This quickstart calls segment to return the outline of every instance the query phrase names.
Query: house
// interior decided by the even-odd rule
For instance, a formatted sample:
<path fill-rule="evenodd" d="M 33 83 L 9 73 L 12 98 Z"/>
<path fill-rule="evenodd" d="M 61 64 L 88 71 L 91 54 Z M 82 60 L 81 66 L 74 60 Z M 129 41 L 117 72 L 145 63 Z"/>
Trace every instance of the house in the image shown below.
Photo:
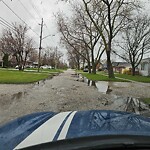
<path fill-rule="evenodd" d="M 101 71 L 103 67 L 103 64 L 100 62 L 99 62 L 96 67 L 96 70 Z"/>
<path fill-rule="evenodd" d="M 118 73 L 122 73 L 123 69 L 128 68 L 132 67 L 131 66 L 129 63 L 125 62 L 112 62 L 113 70 L 113 71 Z"/>
<path fill-rule="evenodd" d="M 143 59 L 140 64 L 139 67 L 139 73 L 143 76 L 150 76 L 150 58 L 145 58 L 147 59 Z"/>

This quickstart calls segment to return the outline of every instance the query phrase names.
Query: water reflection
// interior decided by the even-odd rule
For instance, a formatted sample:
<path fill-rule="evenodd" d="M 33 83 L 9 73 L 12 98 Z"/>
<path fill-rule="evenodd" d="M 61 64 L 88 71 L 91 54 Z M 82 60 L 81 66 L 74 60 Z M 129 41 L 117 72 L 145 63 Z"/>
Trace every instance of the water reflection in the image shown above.
<path fill-rule="evenodd" d="M 111 85 L 110 87 L 109 82 L 101 81 L 93 81 L 86 78 L 85 77 L 83 81 L 86 83 L 87 83 L 88 86 L 91 86 L 97 88 L 99 92 L 106 94 L 109 94 L 112 90 L 111 89 Z"/>
<path fill-rule="evenodd" d="M 108 82 L 102 81 L 97 81 L 96 84 L 96 86 L 99 92 L 106 94 L 111 93 L 109 91 L 110 87 Z"/>
<path fill-rule="evenodd" d="M 150 112 L 149 106 L 148 106 L 139 100 L 140 99 L 129 97 L 125 97 L 119 96 L 112 94 L 112 101 L 108 101 L 103 105 L 113 105 L 113 108 L 117 110 L 123 110 L 129 112 L 133 112 L 137 114 L 141 114 L 145 116 L 149 116 L 150 115 L 149 111 Z M 132 86 L 132 87 L 134 86 L 133 83 L 129 82 L 115 82 L 99 81 L 94 81 L 90 80 L 85 77 L 82 77 L 83 80 L 81 81 L 87 83 L 88 86 L 91 86 L 97 88 L 98 91 L 104 94 L 110 94 L 114 88 L 124 88 Z"/>
<path fill-rule="evenodd" d="M 94 81 L 88 80 L 88 86 L 92 86 L 96 87 L 96 82 Z"/>
<path fill-rule="evenodd" d="M 88 86 L 92 86 L 98 89 L 99 92 L 106 94 L 110 94 L 112 91 L 113 87 L 118 88 L 132 87 L 133 85 L 133 83 L 125 82 L 115 82 L 101 81 L 93 81 L 86 78 L 86 77 L 81 76 L 79 77 L 83 79 L 78 81 L 81 81 L 87 83 Z"/>

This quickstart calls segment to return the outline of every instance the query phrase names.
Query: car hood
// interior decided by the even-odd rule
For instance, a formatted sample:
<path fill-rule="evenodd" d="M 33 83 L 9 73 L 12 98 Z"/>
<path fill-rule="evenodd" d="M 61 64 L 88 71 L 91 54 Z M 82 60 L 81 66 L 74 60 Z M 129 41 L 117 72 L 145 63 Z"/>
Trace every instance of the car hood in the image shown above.
<path fill-rule="evenodd" d="M 4 150 L 5 149 L 10 150 L 23 148 L 36 145 L 60 140 L 78 138 L 82 137 L 97 136 L 102 135 L 100 136 L 113 135 L 135 135 L 150 136 L 150 118 L 146 118 L 138 115 L 125 112 L 112 111 L 100 110 L 92 110 L 88 111 L 74 111 L 57 113 L 51 112 L 43 112 L 31 114 L 17 119 L 6 124 L 0 127 L 0 149 Z"/>

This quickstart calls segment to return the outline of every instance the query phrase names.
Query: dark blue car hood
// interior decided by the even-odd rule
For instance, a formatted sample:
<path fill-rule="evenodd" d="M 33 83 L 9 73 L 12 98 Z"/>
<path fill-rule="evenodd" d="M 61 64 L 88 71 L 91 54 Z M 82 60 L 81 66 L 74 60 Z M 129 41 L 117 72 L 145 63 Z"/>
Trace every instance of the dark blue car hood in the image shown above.
<path fill-rule="evenodd" d="M 125 112 L 112 111 L 96 110 L 90 110 L 92 111 L 65 112 L 61 113 L 47 112 L 36 113 L 25 116 L 17 119 L 1 127 L 0 128 L 0 150 L 7 150 L 18 149 L 26 147 L 40 144 L 60 140 L 69 139 L 82 137 L 97 136 L 102 135 L 100 136 L 113 135 L 133 135 L 150 136 L 150 118 L 146 118 L 138 115 Z"/>

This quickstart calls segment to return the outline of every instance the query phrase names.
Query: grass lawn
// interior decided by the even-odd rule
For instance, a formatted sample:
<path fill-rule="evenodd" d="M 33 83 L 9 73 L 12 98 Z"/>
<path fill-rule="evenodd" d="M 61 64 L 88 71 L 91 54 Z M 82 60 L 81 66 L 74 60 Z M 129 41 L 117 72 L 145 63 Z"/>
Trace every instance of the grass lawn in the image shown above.
<path fill-rule="evenodd" d="M 147 104 L 150 104 L 150 98 L 146 98 L 142 99 L 143 102 Z"/>
<path fill-rule="evenodd" d="M 121 74 L 115 74 L 116 77 L 124 78 L 127 79 L 140 82 L 150 83 L 150 77 L 146 77 L 138 75 L 132 76 L 133 75 Z"/>
<path fill-rule="evenodd" d="M 92 74 L 86 73 L 82 73 L 82 75 L 91 80 L 96 81 L 109 81 L 122 82 L 127 82 L 124 80 L 114 78 L 116 79 L 109 79 L 108 77 L 101 74 Z"/>
<path fill-rule="evenodd" d="M 51 75 L 48 73 L 44 73 L 30 72 L 26 72 L 15 70 L 17 71 L 5 70 L 0 70 L 0 84 L 23 84 L 36 82 L 41 80 L 44 79 L 48 78 Z"/>

